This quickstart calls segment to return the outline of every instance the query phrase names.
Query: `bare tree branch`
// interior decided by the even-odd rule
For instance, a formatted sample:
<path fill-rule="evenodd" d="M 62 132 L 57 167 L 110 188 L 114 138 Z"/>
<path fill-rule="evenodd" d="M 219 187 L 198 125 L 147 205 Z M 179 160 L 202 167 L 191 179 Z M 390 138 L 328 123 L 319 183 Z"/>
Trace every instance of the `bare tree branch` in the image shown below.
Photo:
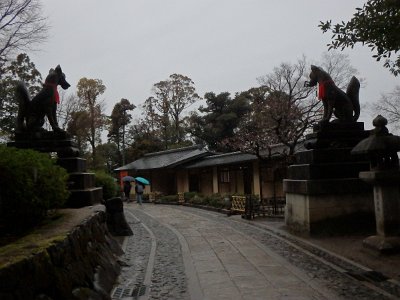
<path fill-rule="evenodd" d="M 42 8 L 40 0 L 2 0 L 0 4 L 0 59 L 6 60 L 10 55 L 14 54 L 18 51 L 22 51 L 34 49 L 34 46 L 42 43 L 46 40 L 48 31 L 47 18 L 42 16 Z"/>
<path fill-rule="evenodd" d="M 393 91 L 387 94 L 381 96 L 381 97 L 377 102 L 373 104 L 371 111 L 375 114 L 381 114 L 387 119 L 389 124 L 396 130 L 400 130 L 400 86 L 396 86 Z"/>

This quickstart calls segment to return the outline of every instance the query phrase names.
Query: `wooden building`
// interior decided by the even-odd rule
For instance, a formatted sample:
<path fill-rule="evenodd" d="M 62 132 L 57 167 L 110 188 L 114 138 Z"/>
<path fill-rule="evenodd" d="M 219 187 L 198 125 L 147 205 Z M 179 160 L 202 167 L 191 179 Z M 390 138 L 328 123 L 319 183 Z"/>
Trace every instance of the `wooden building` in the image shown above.
<path fill-rule="evenodd" d="M 282 157 L 278 151 L 267 160 L 261 160 L 256 156 L 251 154 L 236 152 L 217 154 L 204 149 L 197 146 L 186 147 L 147 154 L 135 161 L 116 169 L 120 178 L 127 175 L 144 177 L 150 180 L 151 186 L 145 190 L 149 192 L 158 192 L 165 195 L 171 195 L 186 192 L 196 192 L 206 195 L 214 194 L 229 195 L 240 195 L 253 194 L 265 199 L 270 198 L 283 197 L 282 181 L 284 177 L 286 166 L 282 164 Z M 276 146 L 277 150 L 283 146 Z"/>

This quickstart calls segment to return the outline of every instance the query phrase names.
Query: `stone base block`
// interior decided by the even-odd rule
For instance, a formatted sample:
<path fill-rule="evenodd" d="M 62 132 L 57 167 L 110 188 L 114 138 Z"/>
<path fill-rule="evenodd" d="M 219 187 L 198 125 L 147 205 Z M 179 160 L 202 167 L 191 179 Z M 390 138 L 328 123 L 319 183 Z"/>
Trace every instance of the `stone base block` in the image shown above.
<path fill-rule="evenodd" d="M 76 190 L 89 189 L 95 186 L 95 174 L 93 173 L 84 173 L 78 172 L 80 173 L 70 173 L 68 183 L 69 181 L 69 188 L 72 190 Z"/>
<path fill-rule="evenodd" d="M 129 236 L 134 235 L 130 227 L 125 218 L 122 199 L 119 197 L 114 197 L 116 198 L 107 199 L 105 202 L 107 217 L 107 225 L 110 232 L 113 236 Z"/>
<path fill-rule="evenodd" d="M 363 244 L 366 248 L 371 249 L 380 253 L 381 254 L 389 254 L 400 253 L 400 238 L 399 236 L 393 237 L 374 235 L 367 238 L 363 241 Z"/>
<path fill-rule="evenodd" d="M 320 180 L 326 179 L 345 178 L 358 178 L 359 172 L 363 171 L 369 168 L 369 162 L 352 162 L 350 163 L 342 163 L 310 164 L 301 164 L 293 165 L 288 168 L 288 179 L 305 180 L 317 179 Z"/>
<path fill-rule="evenodd" d="M 351 148 L 337 148 L 333 149 L 329 149 L 314 149 L 297 152 L 295 155 L 296 159 L 296 164 L 315 164 L 338 163 L 365 162 L 369 162 L 368 156 L 364 155 L 351 155 Z"/>
<path fill-rule="evenodd" d="M 88 189 L 82 190 L 70 190 L 71 193 L 69 199 L 67 200 L 66 207 L 74 208 L 78 208 L 86 206 L 91 206 L 95 204 L 101 203 L 103 199 L 103 191 L 101 187 L 97 187 L 95 188 Z"/>
<path fill-rule="evenodd" d="M 67 158 L 58 158 L 57 160 L 57 164 L 67 170 L 68 173 L 79 172 L 86 172 L 86 159 L 77 157 L 71 157 Z"/>
<path fill-rule="evenodd" d="M 351 232 L 353 227 L 364 224 L 372 224 L 374 227 L 374 208 L 373 195 L 368 193 L 356 194 L 332 194 L 316 195 L 298 194 L 286 193 L 285 222 L 289 230 L 304 234 L 315 234 L 324 233 L 335 234 L 335 231 L 343 231 L 339 227 L 346 229 Z M 335 223 L 340 226 L 335 228 Z M 347 222 L 350 227 L 343 223 Z M 331 228 L 327 228 L 329 223 Z"/>
<path fill-rule="evenodd" d="M 327 195 L 334 194 L 340 197 L 339 195 L 350 194 L 362 194 L 367 193 L 372 195 L 373 189 L 370 185 L 357 178 L 335 178 L 337 179 L 313 180 L 300 180 L 284 179 L 283 184 L 283 188 L 286 193 L 294 194 L 315 195 Z"/>

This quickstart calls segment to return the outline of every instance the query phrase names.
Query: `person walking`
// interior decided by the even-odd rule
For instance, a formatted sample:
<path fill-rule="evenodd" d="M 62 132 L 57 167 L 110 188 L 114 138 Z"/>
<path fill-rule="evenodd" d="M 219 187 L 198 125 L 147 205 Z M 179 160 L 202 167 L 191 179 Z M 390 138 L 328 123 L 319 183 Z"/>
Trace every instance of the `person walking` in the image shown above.
<path fill-rule="evenodd" d="M 136 182 L 135 186 L 136 200 L 139 205 L 142 205 L 142 196 L 144 191 L 144 187 L 145 188 L 143 184 L 137 181 Z"/>
<path fill-rule="evenodd" d="M 125 198 L 126 202 L 130 202 L 130 193 L 131 189 L 132 185 L 131 187 L 131 182 L 129 181 L 124 181 L 123 188 Z"/>

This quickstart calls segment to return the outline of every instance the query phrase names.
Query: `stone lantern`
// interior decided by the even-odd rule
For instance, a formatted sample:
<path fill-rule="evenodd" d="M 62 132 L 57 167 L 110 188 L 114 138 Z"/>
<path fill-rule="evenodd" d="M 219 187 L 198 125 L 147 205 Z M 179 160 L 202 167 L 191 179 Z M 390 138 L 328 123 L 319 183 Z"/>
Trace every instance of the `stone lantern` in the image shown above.
<path fill-rule="evenodd" d="M 400 252 L 400 180 L 399 159 L 397 153 L 400 149 L 400 137 L 390 134 L 386 127 L 387 121 L 383 116 L 379 115 L 373 121 L 375 129 L 371 131 L 371 135 L 357 144 L 351 151 L 352 154 L 362 154 L 368 156 L 370 163 L 370 171 L 364 171 L 359 173 L 359 178 L 373 186 L 376 226 L 376 234 L 365 239 L 363 243 L 367 247 L 377 250 L 382 253 L 387 253 Z"/>

